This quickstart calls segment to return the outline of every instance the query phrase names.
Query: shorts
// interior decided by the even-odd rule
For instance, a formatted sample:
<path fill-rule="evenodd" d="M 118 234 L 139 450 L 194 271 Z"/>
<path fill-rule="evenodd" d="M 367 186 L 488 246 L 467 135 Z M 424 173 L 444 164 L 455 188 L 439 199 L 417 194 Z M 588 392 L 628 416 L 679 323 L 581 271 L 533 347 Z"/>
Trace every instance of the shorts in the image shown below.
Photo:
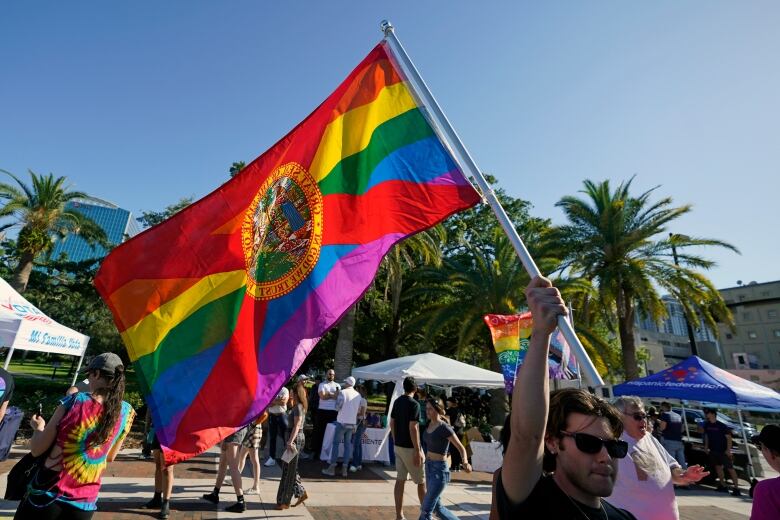
<path fill-rule="evenodd" d="M 262 424 L 250 424 L 248 431 L 245 438 L 243 442 L 243 446 L 250 450 L 254 449 L 258 449 L 261 443 L 262 437 Z"/>
<path fill-rule="evenodd" d="M 414 457 L 415 449 L 395 446 L 395 462 L 397 474 L 396 480 L 401 481 L 406 481 L 408 475 L 413 482 L 418 485 L 424 483 L 424 464 L 417 466 L 414 465 Z"/>
<path fill-rule="evenodd" d="M 242 444 L 246 436 L 248 431 L 249 425 L 244 427 L 243 427 L 227 437 L 223 441 L 223 443 Z"/>
<path fill-rule="evenodd" d="M 727 457 L 726 453 L 722 453 L 710 452 L 709 455 L 710 464 L 713 466 L 722 466 L 726 469 L 730 469 L 734 467 L 733 466 L 731 460 Z"/>

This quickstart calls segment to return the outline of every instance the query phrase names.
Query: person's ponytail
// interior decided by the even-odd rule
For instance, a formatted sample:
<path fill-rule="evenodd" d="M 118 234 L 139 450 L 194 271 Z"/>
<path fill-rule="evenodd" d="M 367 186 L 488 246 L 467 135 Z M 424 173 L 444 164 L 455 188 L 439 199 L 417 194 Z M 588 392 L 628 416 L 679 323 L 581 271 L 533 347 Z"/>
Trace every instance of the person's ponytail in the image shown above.
<path fill-rule="evenodd" d="M 91 447 L 96 447 L 101 445 L 108 441 L 114 431 L 117 421 L 120 417 L 125 388 L 125 376 L 124 367 L 120 365 L 116 367 L 115 372 L 111 374 L 101 370 L 99 375 L 109 381 L 109 385 L 103 390 L 104 394 L 103 409 L 101 415 L 90 442 Z"/>

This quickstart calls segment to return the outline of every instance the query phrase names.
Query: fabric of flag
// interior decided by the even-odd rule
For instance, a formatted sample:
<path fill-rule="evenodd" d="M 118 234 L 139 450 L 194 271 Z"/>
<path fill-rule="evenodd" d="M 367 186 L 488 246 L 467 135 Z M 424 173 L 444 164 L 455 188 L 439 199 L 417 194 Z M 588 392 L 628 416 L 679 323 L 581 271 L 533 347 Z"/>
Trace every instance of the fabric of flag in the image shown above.
<path fill-rule="evenodd" d="M 263 412 L 283 384 L 293 375 L 320 338 L 366 291 L 387 251 L 397 242 L 475 204 L 480 199 L 434 133 L 388 50 L 380 43 L 314 112 L 280 141 L 217 190 L 170 219 L 115 248 L 102 265 L 94 283 L 111 310 L 138 376 L 168 463 L 174 463 L 204 451 Z"/>
<path fill-rule="evenodd" d="M 527 351 L 531 336 L 533 321 L 530 311 L 519 315 L 500 315 L 492 314 L 484 316 L 484 320 L 490 330 L 495 350 L 497 354 L 504 378 L 506 392 L 511 394 L 514 384 L 517 371 L 522 364 Z M 570 349 L 561 332 L 557 328 L 551 336 L 551 340 L 548 364 L 550 377 L 557 379 L 570 379 L 577 376 L 577 366 Z"/>

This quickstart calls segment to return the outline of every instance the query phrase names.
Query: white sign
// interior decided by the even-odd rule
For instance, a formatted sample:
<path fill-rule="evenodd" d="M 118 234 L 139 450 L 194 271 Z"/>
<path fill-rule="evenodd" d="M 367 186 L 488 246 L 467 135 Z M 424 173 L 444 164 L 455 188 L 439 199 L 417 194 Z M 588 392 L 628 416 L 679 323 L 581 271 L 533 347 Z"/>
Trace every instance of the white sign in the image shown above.
<path fill-rule="evenodd" d="M 389 450 L 388 452 L 389 439 L 385 439 L 387 430 L 382 428 L 366 428 L 362 436 L 362 449 L 363 461 L 372 461 L 389 462 Z M 330 461 L 331 450 L 336 427 L 334 423 L 328 424 L 324 435 L 320 459 L 326 461 Z M 343 441 L 338 444 L 339 458 L 343 458 Z"/>
<path fill-rule="evenodd" d="M 19 326 L 13 346 L 16 349 L 81 356 L 86 349 L 89 338 L 66 327 L 60 325 L 55 322 L 43 326 L 38 322 L 22 321 Z"/>
<path fill-rule="evenodd" d="M 502 445 L 498 442 L 489 442 L 491 443 L 471 441 L 469 445 L 472 451 L 472 466 L 474 471 L 488 472 L 492 473 L 503 465 Z"/>

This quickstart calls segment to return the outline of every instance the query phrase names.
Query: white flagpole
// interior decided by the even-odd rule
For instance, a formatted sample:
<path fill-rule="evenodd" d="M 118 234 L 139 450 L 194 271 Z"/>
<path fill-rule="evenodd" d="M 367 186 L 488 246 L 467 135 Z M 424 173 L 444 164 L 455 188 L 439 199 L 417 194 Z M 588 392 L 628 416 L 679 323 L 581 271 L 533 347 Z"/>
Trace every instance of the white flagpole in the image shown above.
<path fill-rule="evenodd" d="M 447 118 L 394 33 L 394 27 L 385 19 L 380 25 L 390 50 L 409 81 L 412 92 L 418 99 L 421 106 L 427 109 L 429 121 L 465 174 L 472 176 L 482 192 L 483 196 L 495 214 L 500 224 L 513 246 L 525 269 L 531 277 L 542 276 L 540 271 L 491 188 L 478 167 Z M 583 369 L 594 386 L 604 386 L 603 381 L 579 340 L 567 318 L 563 316 L 558 316 L 558 327 L 574 352 Z"/>

